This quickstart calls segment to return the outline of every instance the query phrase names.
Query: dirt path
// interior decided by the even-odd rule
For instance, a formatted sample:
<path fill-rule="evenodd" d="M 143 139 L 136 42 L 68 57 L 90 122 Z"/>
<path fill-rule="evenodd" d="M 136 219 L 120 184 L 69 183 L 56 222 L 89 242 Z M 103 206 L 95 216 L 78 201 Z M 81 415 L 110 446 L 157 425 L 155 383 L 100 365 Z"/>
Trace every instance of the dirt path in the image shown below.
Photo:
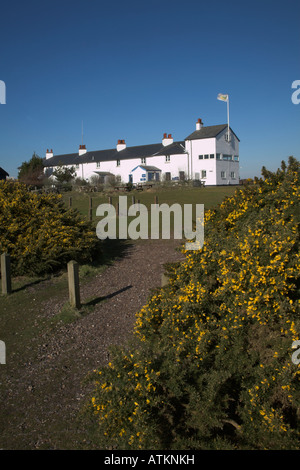
<path fill-rule="evenodd" d="M 84 431 L 76 422 L 76 418 L 87 394 L 87 386 L 81 383 L 90 371 L 108 363 L 108 347 L 113 344 L 122 344 L 131 336 L 135 318 L 135 314 L 146 302 L 152 289 L 160 286 L 164 263 L 182 260 L 182 254 L 175 250 L 178 241 L 150 240 L 146 243 L 138 243 L 131 246 L 123 258 L 118 260 L 81 289 L 81 301 L 94 297 L 93 307 L 89 314 L 70 324 L 59 328 L 55 335 L 47 333 L 41 338 L 38 357 L 12 374 L 3 406 L 6 408 L 7 426 L 3 433 L 1 447 L 5 449 L 73 449 L 92 448 Z M 52 316 L 59 312 L 64 302 L 53 299 L 42 304 L 41 315 Z"/>

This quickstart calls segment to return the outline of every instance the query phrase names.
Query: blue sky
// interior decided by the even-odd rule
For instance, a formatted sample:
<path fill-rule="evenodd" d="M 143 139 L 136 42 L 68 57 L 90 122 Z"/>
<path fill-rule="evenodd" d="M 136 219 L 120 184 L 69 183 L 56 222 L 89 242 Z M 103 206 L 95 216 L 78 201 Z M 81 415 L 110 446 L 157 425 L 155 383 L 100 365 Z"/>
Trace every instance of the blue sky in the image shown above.
<path fill-rule="evenodd" d="M 0 104 L 0 165 L 12 176 L 17 176 L 19 164 L 30 159 L 33 153 L 44 156 L 47 148 L 53 148 L 54 154 L 75 153 L 80 145 L 83 120 L 84 141 L 89 151 L 115 147 L 118 139 L 125 139 L 128 146 L 160 142 L 164 132 L 171 133 L 175 140 L 182 140 L 194 130 L 196 120 L 201 117 L 205 125 L 223 124 L 227 122 L 226 104 L 217 100 L 217 93 L 228 93 L 230 98 L 230 125 L 240 139 L 240 155 L 241 177 L 259 176 L 262 165 L 274 171 L 292 154 L 299 159 L 300 106 L 292 103 L 292 82 L 300 78 L 300 37 L 299 30 L 300 0 L 204 1 L 179 0 L 115 1 L 84 0 L 20 1 L 1 1 L 0 60 L 0 79 L 6 83 L 6 104 Z"/>

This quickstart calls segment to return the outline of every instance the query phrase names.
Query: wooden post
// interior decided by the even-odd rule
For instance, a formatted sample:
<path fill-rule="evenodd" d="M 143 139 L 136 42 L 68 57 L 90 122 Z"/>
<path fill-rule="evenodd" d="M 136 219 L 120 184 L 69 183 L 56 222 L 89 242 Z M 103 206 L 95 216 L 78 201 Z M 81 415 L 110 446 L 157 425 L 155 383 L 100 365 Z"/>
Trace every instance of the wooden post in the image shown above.
<path fill-rule="evenodd" d="M 0 364 L 6 364 L 6 346 L 4 342 L 5 341 L 0 340 Z"/>
<path fill-rule="evenodd" d="M 116 216 L 119 216 L 119 203 L 116 203 Z"/>
<path fill-rule="evenodd" d="M 92 197 L 89 197 L 89 221 L 92 221 L 93 216 L 92 211 Z"/>
<path fill-rule="evenodd" d="M 108 197 L 109 203 L 110 204 L 112 204 L 112 197 L 110 196 Z"/>
<path fill-rule="evenodd" d="M 155 195 L 154 200 L 155 205 L 158 205 L 158 196 L 156 196 Z"/>
<path fill-rule="evenodd" d="M 138 206 L 138 210 L 140 210 L 140 201 L 138 198 L 137 202 Z"/>
<path fill-rule="evenodd" d="M 72 206 L 72 197 L 69 197 L 69 208 L 73 207 Z"/>
<path fill-rule="evenodd" d="M 69 299 L 71 306 L 77 308 L 75 309 L 79 309 L 81 305 L 80 302 L 80 296 L 79 275 L 79 267 L 77 262 L 72 260 L 68 263 L 67 268 L 68 266 L 68 275 L 69 295 Z"/>
<path fill-rule="evenodd" d="M 132 196 L 132 203 L 134 206 L 135 202 L 135 196 Z"/>
<path fill-rule="evenodd" d="M 2 294 L 7 295 L 5 294 L 9 294 L 12 292 L 11 285 L 11 280 L 10 259 L 10 255 L 4 252 L 1 256 L 1 269 L 2 289 Z"/>

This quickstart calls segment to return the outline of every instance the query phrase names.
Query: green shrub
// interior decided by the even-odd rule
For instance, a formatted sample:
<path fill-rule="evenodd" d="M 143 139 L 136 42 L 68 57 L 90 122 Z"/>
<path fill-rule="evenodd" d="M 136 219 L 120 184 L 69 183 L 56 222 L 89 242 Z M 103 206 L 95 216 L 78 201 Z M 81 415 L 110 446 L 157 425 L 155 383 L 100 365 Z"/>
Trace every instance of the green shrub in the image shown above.
<path fill-rule="evenodd" d="M 48 194 L 37 194 L 29 192 L 24 184 L 9 182 L 0 182 L 0 253 L 6 252 L 10 254 L 13 273 L 17 275 L 30 274 L 39 274 L 52 271 L 65 265 L 71 258 L 81 262 L 87 262 L 91 259 L 96 249 L 98 241 L 95 231 L 90 224 L 81 217 L 77 211 L 65 207 L 60 195 Z"/>
<path fill-rule="evenodd" d="M 299 338 L 300 325 L 299 306 L 299 163 L 290 157 L 288 168 L 282 163 L 282 169 L 273 174 L 264 170 L 265 179 L 256 179 L 253 184 L 237 190 L 233 196 L 226 198 L 220 206 L 206 213 L 205 222 L 205 242 L 201 250 L 186 252 L 186 261 L 170 270 L 170 284 L 157 291 L 137 315 L 134 344 L 114 350 L 109 366 L 93 373 L 94 391 L 86 407 L 97 427 L 97 436 L 100 448 L 141 449 L 299 449 L 299 408 L 300 398 L 299 381 L 300 367 L 292 362 L 292 343 Z"/>

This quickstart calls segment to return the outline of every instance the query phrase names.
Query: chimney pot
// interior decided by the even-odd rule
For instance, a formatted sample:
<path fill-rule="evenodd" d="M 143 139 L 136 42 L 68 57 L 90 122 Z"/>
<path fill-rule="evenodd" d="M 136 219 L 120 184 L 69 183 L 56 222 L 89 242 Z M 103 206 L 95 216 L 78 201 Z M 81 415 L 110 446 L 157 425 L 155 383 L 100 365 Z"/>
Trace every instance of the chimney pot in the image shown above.
<path fill-rule="evenodd" d="M 203 126 L 202 118 L 201 120 L 200 117 L 197 121 L 196 126 L 196 130 L 200 130 Z"/>
<path fill-rule="evenodd" d="M 87 152 L 86 149 L 85 145 L 79 145 L 79 156 L 80 156 L 86 153 Z"/>
<path fill-rule="evenodd" d="M 172 134 L 170 134 L 164 133 L 162 142 L 163 146 L 166 146 L 172 144 L 173 142 Z"/>
<path fill-rule="evenodd" d="M 53 153 L 52 148 L 50 152 L 49 153 L 49 149 L 47 149 L 46 155 L 46 159 L 53 157 Z"/>
<path fill-rule="evenodd" d="M 125 140 L 121 139 L 119 139 L 118 142 L 117 147 L 117 151 L 120 151 L 126 148 Z"/>

